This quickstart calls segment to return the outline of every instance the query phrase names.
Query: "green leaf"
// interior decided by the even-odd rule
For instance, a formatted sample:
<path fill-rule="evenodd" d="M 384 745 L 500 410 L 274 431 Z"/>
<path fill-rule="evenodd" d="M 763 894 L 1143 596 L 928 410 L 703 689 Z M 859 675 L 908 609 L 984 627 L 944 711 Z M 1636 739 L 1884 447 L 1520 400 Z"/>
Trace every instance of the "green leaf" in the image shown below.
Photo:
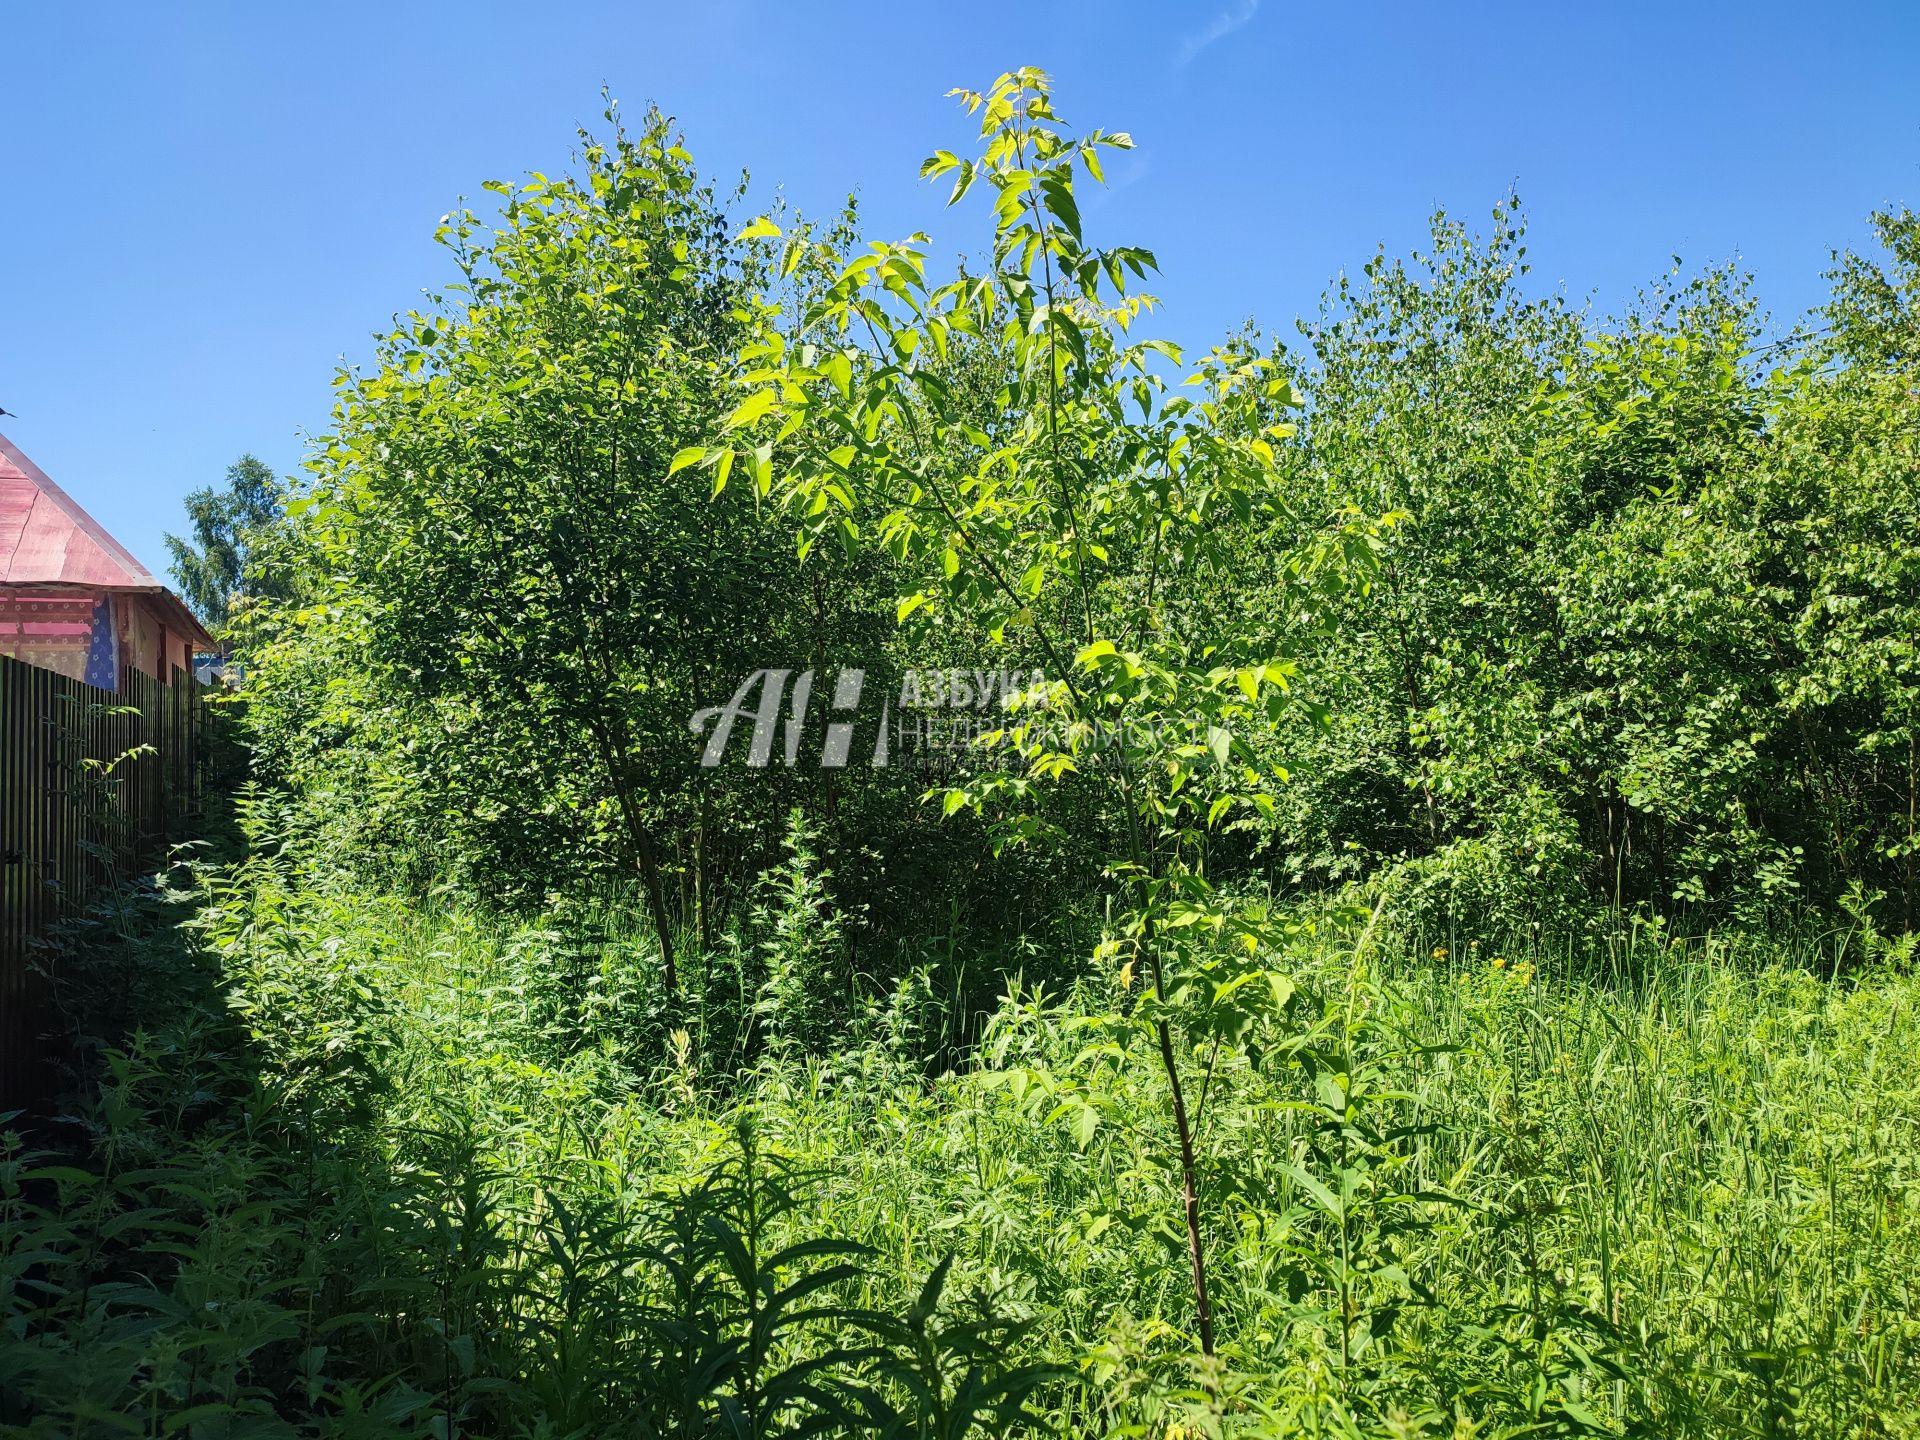
<path fill-rule="evenodd" d="M 1098 639 L 1079 651 L 1076 657 L 1076 664 L 1087 671 L 1096 668 L 1103 658 L 1117 654 L 1117 648 L 1111 640 Z"/>
<path fill-rule="evenodd" d="M 821 363 L 821 372 L 844 398 L 851 398 L 853 367 L 845 352 L 836 352 Z"/>
<path fill-rule="evenodd" d="M 1345 1207 L 1330 1189 L 1297 1164 L 1282 1161 L 1277 1167 L 1292 1179 L 1336 1222 L 1343 1220 Z"/>
<path fill-rule="evenodd" d="M 759 391 L 751 395 L 734 410 L 721 427 L 724 432 L 730 432 L 752 424 L 773 409 L 778 399 L 777 393 L 771 389 Z"/>
<path fill-rule="evenodd" d="M 1083 1103 L 1077 1107 L 1072 1120 L 1071 1132 L 1078 1148 L 1083 1151 L 1087 1149 L 1097 1131 L 1100 1121 L 1099 1112 L 1091 1105 Z"/>
<path fill-rule="evenodd" d="M 1232 742 L 1231 734 L 1225 729 L 1217 726 L 1209 728 L 1208 745 L 1217 763 L 1223 766 L 1227 764 Z"/>
<path fill-rule="evenodd" d="M 976 168 L 974 160 L 968 159 L 961 162 L 947 203 L 951 205 L 957 203 L 971 187 L 976 177 Z"/>

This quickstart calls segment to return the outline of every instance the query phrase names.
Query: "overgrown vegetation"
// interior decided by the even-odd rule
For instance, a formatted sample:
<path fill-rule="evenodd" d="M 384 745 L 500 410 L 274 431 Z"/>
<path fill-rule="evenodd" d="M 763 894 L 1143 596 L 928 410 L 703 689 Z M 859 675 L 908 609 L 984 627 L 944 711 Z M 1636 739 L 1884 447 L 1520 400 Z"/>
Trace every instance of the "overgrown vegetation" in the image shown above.
<path fill-rule="evenodd" d="M 1845 257 L 1815 330 L 1770 346 L 1739 274 L 1671 277 L 1616 323 L 1529 294 L 1517 201 L 1484 238 L 1440 216 L 1430 252 L 1341 279 L 1294 345 L 1242 334 L 1193 365 L 1146 333 L 1151 255 L 1088 237 L 1078 196 L 1125 135 L 1069 130 L 1035 70 L 962 97 L 980 138 L 925 169 L 989 200 L 993 242 L 947 283 L 929 279 L 926 242 L 863 243 L 856 217 L 730 216 L 658 115 L 443 226 L 457 278 L 348 373 L 307 484 L 251 560 L 274 577 L 234 619 L 256 777 L 233 854 L 181 862 L 167 890 L 81 925 L 54 967 L 84 1047 L 74 1112 L 0 1161 L 0 1421 L 25 1433 L 1173 1435 L 1896 1435 L 1920 1430 L 1912 1275 L 1920 1272 L 1920 1062 L 1912 965 L 1920 873 L 1920 499 L 1913 218 L 1877 217 L 1889 258 Z M 872 765 L 936 671 L 979 733 Z"/>
<path fill-rule="evenodd" d="M 1450 1434 L 1904 1434 L 1917 1419 L 1913 1259 L 1920 1251 L 1920 1185 L 1909 1137 L 1920 1096 L 1920 995 L 1906 972 L 1835 980 L 1837 954 L 1671 941 L 1646 929 L 1592 952 L 1355 954 L 1351 940 L 1302 935 L 1287 954 L 1297 993 L 1260 1044 L 1214 1067 L 1201 1097 L 1220 1359 L 1195 1369 L 1165 1079 L 1130 1054 L 1151 1042 L 1112 1018 L 1112 978 L 1049 997 L 1017 985 L 989 1016 L 971 1065 L 928 1076 L 915 993 L 864 996 L 834 1039 L 809 1055 L 786 1020 L 794 970 L 829 931 L 799 871 L 769 886 L 702 1014 L 733 1018 L 756 995 L 752 1062 L 649 1013 L 659 976 L 643 913 L 570 909 L 515 924 L 445 899 L 425 905 L 360 889 L 282 849 L 256 816 L 252 859 L 202 870 L 124 938 L 104 933 L 69 974 L 142 1027 L 95 1061 L 79 1156 L 11 1152 L 0 1168 L 0 1384 L 22 1433 L 130 1432 L 503 1433 L 789 1434 L 990 1434 L 1023 1402 L 1019 1433 Z"/>

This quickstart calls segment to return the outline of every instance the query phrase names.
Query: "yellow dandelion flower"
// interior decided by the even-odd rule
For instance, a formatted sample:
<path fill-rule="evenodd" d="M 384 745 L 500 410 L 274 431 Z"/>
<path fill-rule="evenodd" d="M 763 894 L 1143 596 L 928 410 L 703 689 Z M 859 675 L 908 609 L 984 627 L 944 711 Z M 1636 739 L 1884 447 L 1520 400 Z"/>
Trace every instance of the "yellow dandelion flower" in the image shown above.
<path fill-rule="evenodd" d="M 1504 957 L 1496 956 L 1492 958 L 1491 964 L 1494 968 L 1499 969 L 1504 968 L 1507 963 Z"/>

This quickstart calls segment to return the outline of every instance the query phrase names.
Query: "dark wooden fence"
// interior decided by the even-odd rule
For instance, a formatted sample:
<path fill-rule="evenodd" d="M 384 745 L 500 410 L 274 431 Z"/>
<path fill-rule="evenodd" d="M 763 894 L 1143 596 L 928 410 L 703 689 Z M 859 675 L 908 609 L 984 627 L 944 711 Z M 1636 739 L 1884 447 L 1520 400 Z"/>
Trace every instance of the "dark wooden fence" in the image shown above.
<path fill-rule="evenodd" d="M 36 942 L 56 920 L 82 906 L 91 894 L 149 860 L 170 840 L 181 838 L 199 800 L 204 716 L 196 680 L 175 667 L 169 685 L 127 666 L 118 695 L 5 656 L 0 656 L 0 1112 L 43 1097 L 50 1074 L 49 1024 Z"/>

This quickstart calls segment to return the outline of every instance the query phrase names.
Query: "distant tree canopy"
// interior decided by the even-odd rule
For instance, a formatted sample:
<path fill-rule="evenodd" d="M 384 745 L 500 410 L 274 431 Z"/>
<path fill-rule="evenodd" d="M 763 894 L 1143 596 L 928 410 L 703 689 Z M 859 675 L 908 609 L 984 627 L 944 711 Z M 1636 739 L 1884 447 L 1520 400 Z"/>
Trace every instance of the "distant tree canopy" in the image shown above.
<path fill-rule="evenodd" d="M 1920 361 L 1920 214 L 1907 207 L 1897 211 L 1879 211 L 1869 218 L 1885 259 L 1849 252 L 1841 256 L 1829 276 L 1835 292 L 1826 310 L 1833 352 L 1845 361 L 1868 366 L 1887 366 Z"/>
<path fill-rule="evenodd" d="M 191 607 L 217 635 L 227 624 L 235 597 L 243 593 L 265 598 L 281 593 L 258 566 L 259 552 L 269 532 L 281 521 L 284 491 L 269 466 L 251 454 L 244 454 L 227 469 L 224 488 L 203 487 L 186 496 L 185 506 L 192 533 L 190 540 L 169 534 L 164 538 L 173 558 L 171 571 Z"/>

